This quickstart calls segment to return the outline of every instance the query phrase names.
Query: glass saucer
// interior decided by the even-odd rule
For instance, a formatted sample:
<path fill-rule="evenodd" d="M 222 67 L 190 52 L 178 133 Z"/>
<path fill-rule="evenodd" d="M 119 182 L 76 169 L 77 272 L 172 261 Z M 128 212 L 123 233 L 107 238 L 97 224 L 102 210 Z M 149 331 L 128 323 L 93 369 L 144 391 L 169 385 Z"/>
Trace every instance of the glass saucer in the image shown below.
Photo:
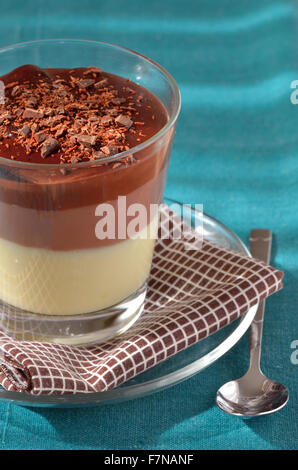
<path fill-rule="evenodd" d="M 237 343 L 246 332 L 254 318 L 257 308 L 257 304 L 239 319 L 196 344 L 132 379 L 119 387 L 110 391 L 84 394 L 80 393 L 73 395 L 68 394 L 64 395 L 36 396 L 18 392 L 9 392 L 0 387 L 0 400 L 8 401 L 19 405 L 33 407 L 58 407 L 95 406 L 118 403 L 122 401 L 134 399 L 163 390 L 185 380 L 201 371 L 219 359 Z M 239 237 L 220 222 L 213 218 L 191 208 L 188 212 L 189 220 L 184 220 L 198 228 L 203 227 L 203 236 L 214 243 L 237 252 L 250 256 L 249 251 Z M 164 200 L 170 205 L 179 203 L 169 199 Z"/>

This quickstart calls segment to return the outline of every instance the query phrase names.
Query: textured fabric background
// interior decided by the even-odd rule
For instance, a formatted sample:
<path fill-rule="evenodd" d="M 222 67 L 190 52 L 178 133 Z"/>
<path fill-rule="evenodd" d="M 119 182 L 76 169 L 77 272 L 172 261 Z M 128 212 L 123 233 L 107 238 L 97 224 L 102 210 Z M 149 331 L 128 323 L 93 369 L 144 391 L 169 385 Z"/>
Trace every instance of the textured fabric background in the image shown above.
<path fill-rule="evenodd" d="M 245 421 L 222 413 L 214 404 L 215 391 L 223 383 L 244 373 L 247 367 L 247 342 L 246 338 L 218 362 L 200 374 L 173 388 L 152 396 L 119 405 L 87 409 L 27 409 L 0 403 L 0 448 L 7 449 L 297 449 L 297 381 L 298 366 L 291 363 L 291 342 L 298 339 L 297 314 L 298 238 L 298 107 L 290 103 L 290 82 L 298 79 L 298 4 L 293 0 L 248 1 L 224 0 L 149 0 L 79 1 L 75 0 L 25 1 L 15 0 L 12 7 L 0 0 L 0 45 L 40 38 L 70 37 L 102 40 L 121 44 L 137 50 L 157 60 L 173 74 L 181 88 L 183 105 L 175 142 L 166 192 L 167 196 L 187 202 L 203 203 L 205 211 L 227 224 L 246 242 L 251 228 L 261 226 L 271 228 L 275 234 L 272 264 L 285 271 L 285 289 L 268 300 L 264 336 L 262 367 L 268 376 L 280 380 L 290 388 L 291 396 L 288 406 L 275 415 Z"/>

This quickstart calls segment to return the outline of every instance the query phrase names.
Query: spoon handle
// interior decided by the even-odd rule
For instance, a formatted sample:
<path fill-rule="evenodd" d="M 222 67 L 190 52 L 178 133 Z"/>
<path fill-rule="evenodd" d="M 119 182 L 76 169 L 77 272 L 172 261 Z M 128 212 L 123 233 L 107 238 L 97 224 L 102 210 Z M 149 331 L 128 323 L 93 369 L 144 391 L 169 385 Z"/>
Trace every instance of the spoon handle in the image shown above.
<path fill-rule="evenodd" d="M 261 347 L 265 304 L 265 300 L 262 300 L 259 304 L 257 312 L 253 322 L 252 323 L 250 329 L 250 370 L 259 370 L 260 368 Z M 266 263 L 269 263 L 270 259 L 272 240 L 272 232 L 267 229 L 253 229 L 250 234 L 250 251 L 253 257 L 258 259 Z"/>

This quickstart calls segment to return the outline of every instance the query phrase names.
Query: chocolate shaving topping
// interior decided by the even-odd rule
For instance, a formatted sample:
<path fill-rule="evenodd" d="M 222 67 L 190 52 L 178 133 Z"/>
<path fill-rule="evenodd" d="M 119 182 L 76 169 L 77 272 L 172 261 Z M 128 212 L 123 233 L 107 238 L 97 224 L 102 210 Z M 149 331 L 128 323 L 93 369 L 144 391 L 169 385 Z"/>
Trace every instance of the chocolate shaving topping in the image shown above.
<path fill-rule="evenodd" d="M 59 145 L 58 141 L 55 139 L 51 137 L 50 137 L 42 144 L 41 149 L 41 154 L 42 158 L 46 158 L 47 157 L 58 149 Z"/>
<path fill-rule="evenodd" d="M 24 125 L 19 131 L 19 133 L 26 137 L 30 134 L 30 127 L 28 125 Z"/>
<path fill-rule="evenodd" d="M 21 87 L 17 85 L 15 86 L 14 87 L 11 92 L 11 96 L 13 97 L 20 93 L 21 89 Z"/>
<path fill-rule="evenodd" d="M 72 137 L 69 137 L 68 141 L 72 149 L 74 148 L 72 147 L 75 147 L 77 143 L 76 137 L 74 136 L 70 136 Z"/>
<path fill-rule="evenodd" d="M 58 129 L 55 135 L 56 138 L 62 137 L 66 132 L 67 130 L 66 126 L 61 126 L 63 127 L 58 127 Z"/>
<path fill-rule="evenodd" d="M 90 148 L 95 146 L 97 137 L 96 136 L 86 135 L 77 135 L 76 138 L 79 143 L 86 147 L 88 147 Z"/>
<path fill-rule="evenodd" d="M 43 118 L 44 114 L 44 112 L 41 112 L 37 110 L 29 108 L 28 109 L 27 107 L 23 113 L 23 118 L 26 119 L 39 119 Z"/>
<path fill-rule="evenodd" d="M 52 117 L 56 114 L 55 113 L 54 109 L 48 108 L 46 110 L 45 108 L 44 115 L 47 116 Z"/>
<path fill-rule="evenodd" d="M 112 145 L 108 146 L 102 146 L 100 150 L 107 156 L 111 156 L 117 154 L 119 151 L 117 146 Z"/>
<path fill-rule="evenodd" d="M 125 128 L 130 128 L 132 126 L 133 122 L 129 117 L 123 115 L 119 115 L 115 120 L 115 122 L 116 122 L 122 126 L 127 127 Z"/>
<path fill-rule="evenodd" d="M 60 97 L 66 97 L 67 96 L 67 92 L 64 90 L 58 90 L 57 93 Z"/>
<path fill-rule="evenodd" d="M 115 98 L 111 100 L 113 104 L 119 105 L 125 103 L 126 101 L 126 99 L 124 98 Z"/>
<path fill-rule="evenodd" d="M 42 143 L 47 137 L 47 136 L 44 132 L 40 131 L 40 132 L 34 134 L 34 139 L 37 141 L 35 142 Z"/>
<path fill-rule="evenodd" d="M 36 133 L 37 132 L 39 131 L 40 127 L 38 123 L 33 123 L 31 126 L 31 130 Z"/>
<path fill-rule="evenodd" d="M 1 124 L 7 120 L 11 120 L 13 116 L 12 115 L 10 112 L 6 112 L 0 115 L 0 124 Z"/>
<path fill-rule="evenodd" d="M 95 80 L 91 79 L 85 79 L 77 81 L 77 86 L 80 88 L 85 89 L 91 86 L 95 83 Z"/>
<path fill-rule="evenodd" d="M 29 108 L 33 107 L 34 108 L 37 104 L 37 98 L 33 97 L 30 97 L 26 103 L 26 104 Z"/>
<path fill-rule="evenodd" d="M 57 113 L 60 115 L 64 115 L 65 114 L 65 110 L 63 106 L 59 106 L 57 109 Z"/>
<path fill-rule="evenodd" d="M 92 66 L 94 67 L 88 67 L 83 73 L 83 75 L 86 75 L 96 73 L 101 73 L 102 71 L 102 69 Z"/>
<path fill-rule="evenodd" d="M 102 117 L 101 120 L 101 124 L 106 125 L 107 123 L 107 125 L 111 123 L 113 120 L 113 119 L 110 115 L 106 115 Z"/>
<path fill-rule="evenodd" d="M 123 86 L 118 86 L 97 67 L 64 71 L 60 75 L 58 69 L 51 77 L 41 69 L 38 79 L 34 78 L 30 79 L 30 73 L 26 75 L 27 79 L 4 84 L 8 91 L 5 104 L 0 106 L 0 137 L 2 141 L 11 132 L 15 136 L 13 145 L 22 146 L 28 156 L 38 153 L 42 158 L 55 157 L 55 163 L 59 159 L 60 163 L 77 163 L 81 161 L 90 161 L 103 159 L 103 165 L 106 158 L 125 151 L 142 141 L 146 140 L 146 135 L 136 127 L 143 123 L 139 117 L 138 102 L 143 98 L 132 88 L 125 85 L 130 81 L 125 81 Z M 121 166 L 135 162 L 134 158 L 127 157 L 117 162 Z M 18 152 L 13 152 L 13 158 L 18 158 Z"/>
<path fill-rule="evenodd" d="M 102 79 L 104 80 L 101 80 L 95 83 L 94 86 L 95 89 L 98 89 L 106 87 L 108 84 L 108 80 L 106 79 Z"/>
<path fill-rule="evenodd" d="M 101 159 L 107 156 L 106 155 L 104 152 L 99 151 L 95 151 L 93 154 L 94 159 Z"/>
<path fill-rule="evenodd" d="M 93 123 L 99 124 L 100 123 L 100 119 L 96 116 L 90 116 L 89 119 L 90 122 Z"/>

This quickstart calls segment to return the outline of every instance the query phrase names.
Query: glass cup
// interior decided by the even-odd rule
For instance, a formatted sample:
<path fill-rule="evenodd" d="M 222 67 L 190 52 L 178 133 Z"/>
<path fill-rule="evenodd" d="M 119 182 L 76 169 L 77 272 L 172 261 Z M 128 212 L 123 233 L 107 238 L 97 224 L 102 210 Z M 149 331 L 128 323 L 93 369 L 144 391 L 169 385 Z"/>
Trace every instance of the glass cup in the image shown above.
<path fill-rule="evenodd" d="M 0 157 L 0 315 L 1 329 L 14 338 L 25 340 L 49 341 L 64 344 L 85 344 L 103 341 L 127 330 L 142 313 L 146 292 L 146 284 L 150 271 L 158 224 L 158 214 L 155 209 L 161 204 L 176 123 L 180 108 L 180 95 L 177 85 L 168 72 L 151 60 L 136 52 L 107 43 L 78 40 L 43 40 L 13 45 L 0 49 L 0 76 L 24 64 L 33 64 L 40 67 L 67 68 L 95 66 L 107 72 L 128 78 L 152 92 L 165 107 L 168 117 L 166 125 L 156 134 L 145 142 L 129 150 L 107 158 L 104 165 L 101 160 L 62 165 L 25 163 Z M 137 209 L 141 206 L 146 209 L 146 215 L 138 225 L 138 233 L 129 234 Z M 111 232 L 103 236 L 104 218 L 109 214 L 115 216 Z M 128 158 L 132 164 L 128 165 L 117 165 Z"/>

